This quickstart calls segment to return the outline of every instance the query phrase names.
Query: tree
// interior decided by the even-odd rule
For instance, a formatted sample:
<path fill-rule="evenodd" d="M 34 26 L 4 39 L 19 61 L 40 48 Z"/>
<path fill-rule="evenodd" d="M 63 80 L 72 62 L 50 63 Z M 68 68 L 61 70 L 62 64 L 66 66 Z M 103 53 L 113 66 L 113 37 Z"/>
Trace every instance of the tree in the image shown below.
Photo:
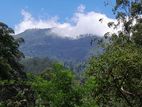
<path fill-rule="evenodd" d="M 31 81 L 34 88 L 37 93 L 37 105 L 40 106 L 40 105 L 52 107 L 77 107 L 82 104 L 81 101 L 81 92 L 77 90 L 79 90 L 78 84 L 75 83 L 74 74 L 69 70 L 63 67 L 62 65 L 58 64 L 54 64 L 53 68 L 49 70 L 47 70 L 40 75 L 38 76 L 33 76 Z"/>
<path fill-rule="evenodd" d="M 23 56 L 23 54 L 18 50 L 20 42 L 23 39 L 14 39 L 13 35 L 14 33 L 14 31 L 5 24 L 1 22 L 0 23 L 0 79 L 21 79 L 26 78 L 26 74 L 23 71 L 23 67 L 19 62 L 19 61 Z"/>
<path fill-rule="evenodd" d="M 31 89 L 31 85 L 27 84 L 27 81 L 22 81 L 28 78 L 26 78 L 26 74 L 27 73 L 23 72 L 23 67 L 19 62 L 19 61 L 24 55 L 18 50 L 20 43 L 24 40 L 22 39 L 16 39 L 13 37 L 14 33 L 14 31 L 5 24 L 1 22 L 0 23 L 0 106 L 5 107 L 14 107 L 29 106 L 33 107 L 35 103 L 34 95 L 34 91 Z"/>
<path fill-rule="evenodd" d="M 142 75 L 142 57 L 141 55 L 142 49 L 138 49 L 130 44 L 125 44 L 125 47 L 124 47 L 117 45 L 110 48 L 102 55 L 98 57 L 93 57 L 90 62 L 90 66 L 88 70 L 88 73 L 89 77 L 94 76 L 96 80 L 96 84 L 95 82 L 96 87 L 94 88 L 94 92 L 92 93 L 95 99 L 98 103 L 99 105 L 118 106 L 126 106 L 137 107 L 141 106 L 141 102 L 142 98 L 141 99 L 142 91 L 141 93 L 142 85 L 141 81 Z"/>
<path fill-rule="evenodd" d="M 120 33 L 116 36 L 122 35 L 122 34 L 128 37 L 129 40 L 137 44 L 138 45 L 142 45 L 142 30 L 141 32 L 142 26 L 142 16 L 141 18 L 142 12 L 142 1 L 140 0 L 116 0 L 115 7 L 114 5 L 113 11 L 116 17 L 117 21 L 117 23 L 112 22 L 108 23 L 109 26 L 114 28 L 115 30 L 118 26 L 121 27 L 118 25 L 121 25 L 122 29 L 119 31 L 117 32 Z"/>
<path fill-rule="evenodd" d="M 89 65 L 87 73 L 89 77 L 89 78 L 93 76 L 96 80 L 96 85 L 92 94 L 94 98 L 98 103 L 98 105 L 103 106 L 110 107 L 108 106 L 125 107 L 129 106 L 132 107 L 141 107 L 142 105 L 142 81 L 141 83 L 142 77 L 142 47 L 141 49 L 142 43 L 142 20 L 141 16 L 142 12 L 142 1 L 140 0 L 116 0 L 116 3 L 114 9 L 114 14 L 116 15 L 117 23 L 111 22 L 107 24 L 111 27 L 117 28 L 120 25 L 122 25 L 122 29 L 115 34 L 110 34 L 111 36 L 109 39 L 109 43 L 108 43 L 104 53 L 101 55 L 97 57 L 92 57 L 89 63 L 90 67 Z"/>

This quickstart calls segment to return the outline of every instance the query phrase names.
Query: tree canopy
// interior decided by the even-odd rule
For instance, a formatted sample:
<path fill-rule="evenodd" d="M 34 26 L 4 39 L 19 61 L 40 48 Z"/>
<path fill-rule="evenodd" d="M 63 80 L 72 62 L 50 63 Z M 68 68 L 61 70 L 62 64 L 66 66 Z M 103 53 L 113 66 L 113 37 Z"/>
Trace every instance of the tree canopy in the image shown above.
<path fill-rule="evenodd" d="M 140 0 L 116 0 L 116 2 L 115 6 L 113 10 L 115 15 L 116 15 L 117 23 L 113 22 L 108 23 L 108 27 L 112 27 L 115 29 L 121 25 L 122 29 L 118 31 L 119 32 L 112 34 L 108 33 L 106 33 L 110 35 L 109 39 L 109 43 L 106 46 L 105 52 L 101 55 L 97 57 L 92 57 L 90 61 L 90 66 L 88 67 L 87 74 L 90 78 L 91 77 L 93 76 L 96 80 L 96 86 L 93 93 L 94 98 L 98 103 L 98 105 L 107 106 L 115 106 L 120 107 L 118 106 L 124 107 L 128 106 L 133 107 L 141 107 L 142 105 L 142 90 L 141 92 L 142 86 L 142 57 L 141 53 L 142 53 L 141 42 L 142 34 L 141 36 L 142 22 L 142 16 L 141 18 L 142 10 L 142 1 Z"/>
<path fill-rule="evenodd" d="M 142 0 L 116 0 L 116 3 L 113 9 L 115 15 L 118 23 L 112 22 L 108 23 L 108 27 L 112 27 L 115 29 L 120 26 L 123 28 L 116 33 L 110 34 L 111 33 L 106 33 L 105 37 L 107 42 L 103 42 L 104 49 L 103 53 L 97 56 L 92 56 L 88 62 L 88 65 L 84 73 L 80 79 L 76 79 L 75 74 L 70 70 L 57 63 L 53 63 L 46 69 L 40 74 L 35 74 L 27 73 L 27 77 L 25 72 L 23 72 L 23 68 L 19 61 L 24 55 L 18 49 L 20 42 L 23 39 L 18 40 L 13 37 L 14 31 L 6 25 L 4 23 L 0 23 L 0 80 L 0 105 L 12 107 L 25 107 L 29 106 L 34 107 L 142 107 L 142 43 Z M 18 79 L 22 80 L 26 77 L 26 81 L 14 81 Z M 42 61 L 43 64 L 46 61 Z M 10 80 L 5 82 L 4 80 Z"/>
<path fill-rule="evenodd" d="M 20 41 L 23 39 L 15 39 L 13 36 L 14 32 L 13 29 L 10 28 L 5 24 L 1 22 L 0 23 L 0 79 L 16 79 L 25 78 L 26 76 L 24 72 L 23 73 L 23 68 L 21 64 L 20 65 L 19 61 L 23 56 L 22 52 L 20 52 L 18 48 L 19 48 Z"/>

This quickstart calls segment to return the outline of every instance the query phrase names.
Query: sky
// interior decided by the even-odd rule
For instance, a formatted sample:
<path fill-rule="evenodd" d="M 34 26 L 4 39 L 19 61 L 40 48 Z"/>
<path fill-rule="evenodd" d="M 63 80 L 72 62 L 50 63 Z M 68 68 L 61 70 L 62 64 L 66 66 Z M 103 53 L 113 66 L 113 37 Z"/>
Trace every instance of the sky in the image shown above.
<path fill-rule="evenodd" d="M 1 0 L 0 13 L 0 21 L 4 22 L 6 24 L 14 29 L 16 34 L 20 33 L 26 30 L 26 29 L 35 28 L 54 28 L 52 33 L 56 33 L 62 36 L 71 36 L 78 35 L 86 33 L 92 33 L 98 35 L 103 35 L 104 32 L 109 31 L 106 27 L 107 22 L 111 21 L 115 21 L 114 16 L 112 12 L 112 7 L 111 7 L 114 1 L 114 0 Z M 110 1 L 110 6 L 105 6 L 105 5 L 104 1 Z M 101 18 L 104 20 L 101 22 L 97 21 Z"/>

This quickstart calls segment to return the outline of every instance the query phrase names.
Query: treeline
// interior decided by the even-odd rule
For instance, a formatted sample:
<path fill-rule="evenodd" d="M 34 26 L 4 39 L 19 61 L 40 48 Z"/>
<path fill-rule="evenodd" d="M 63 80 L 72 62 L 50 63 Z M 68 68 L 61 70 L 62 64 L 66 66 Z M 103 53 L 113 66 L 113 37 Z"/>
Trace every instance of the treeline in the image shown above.
<path fill-rule="evenodd" d="M 36 74 L 40 73 L 45 71 L 44 70 L 52 68 L 53 64 L 55 63 L 59 63 L 64 66 L 64 67 L 69 69 L 73 71 L 78 75 L 79 75 L 84 71 L 86 64 L 86 62 L 84 61 L 81 62 L 77 61 L 70 60 L 62 61 L 59 62 L 59 60 L 51 59 L 50 59 L 47 57 L 27 57 L 23 59 L 19 62 L 24 66 L 24 72 L 31 72 Z"/>
<path fill-rule="evenodd" d="M 142 107 L 142 43 L 142 20 L 141 16 L 142 12 L 142 4 L 141 0 L 116 0 L 116 4 L 113 10 L 115 15 L 116 15 L 117 23 L 112 22 L 108 23 L 109 28 L 110 27 L 116 28 L 120 25 L 124 27 L 118 33 L 114 34 L 106 33 L 105 37 L 107 41 L 102 42 L 102 46 L 104 46 L 104 52 L 100 55 L 91 57 L 89 61 L 85 70 L 80 79 L 76 79 L 76 75 L 71 70 L 66 68 L 62 65 L 57 63 L 53 63 L 51 67 L 47 67 L 42 73 L 38 74 L 27 73 L 23 72 L 23 66 L 19 62 L 24 55 L 18 50 L 19 45 L 24 40 L 20 39 L 14 39 L 12 36 L 13 30 L 6 25 L 0 22 L 0 106 L 3 107 Z"/>
<path fill-rule="evenodd" d="M 55 61 L 51 60 L 47 57 L 42 58 L 36 57 L 32 57 L 34 58 L 25 58 L 20 61 L 21 64 L 24 65 L 24 72 L 30 72 L 36 74 L 38 74 L 44 71 L 44 70 L 52 68 L 52 65 L 56 62 L 58 61 Z"/>

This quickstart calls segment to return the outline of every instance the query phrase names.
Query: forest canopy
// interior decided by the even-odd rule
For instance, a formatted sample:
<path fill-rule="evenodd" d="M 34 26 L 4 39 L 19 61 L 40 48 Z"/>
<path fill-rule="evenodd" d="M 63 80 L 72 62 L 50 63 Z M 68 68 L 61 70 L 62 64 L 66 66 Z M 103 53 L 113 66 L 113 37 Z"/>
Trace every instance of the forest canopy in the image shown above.
<path fill-rule="evenodd" d="M 101 41 L 98 42 L 104 49 L 103 53 L 97 56 L 92 56 L 89 60 L 84 71 L 78 79 L 77 75 L 75 73 L 58 62 L 50 63 L 48 67 L 41 73 L 36 74 L 23 71 L 23 65 L 19 62 L 24 56 L 19 49 L 20 43 L 24 41 L 21 38 L 16 40 L 13 36 L 15 32 L 5 24 L 1 22 L 0 25 L 0 106 L 5 107 L 142 107 L 142 43 L 142 0 L 116 0 L 115 5 L 113 9 L 114 14 L 116 17 L 117 23 L 112 22 L 108 23 L 108 27 L 113 27 L 115 30 L 121 23 L 122 29 L 116 33 L 111 34 L 106 31 L 105 38 Z M 107 41 L 109 42 L 102 42 Z"/>

